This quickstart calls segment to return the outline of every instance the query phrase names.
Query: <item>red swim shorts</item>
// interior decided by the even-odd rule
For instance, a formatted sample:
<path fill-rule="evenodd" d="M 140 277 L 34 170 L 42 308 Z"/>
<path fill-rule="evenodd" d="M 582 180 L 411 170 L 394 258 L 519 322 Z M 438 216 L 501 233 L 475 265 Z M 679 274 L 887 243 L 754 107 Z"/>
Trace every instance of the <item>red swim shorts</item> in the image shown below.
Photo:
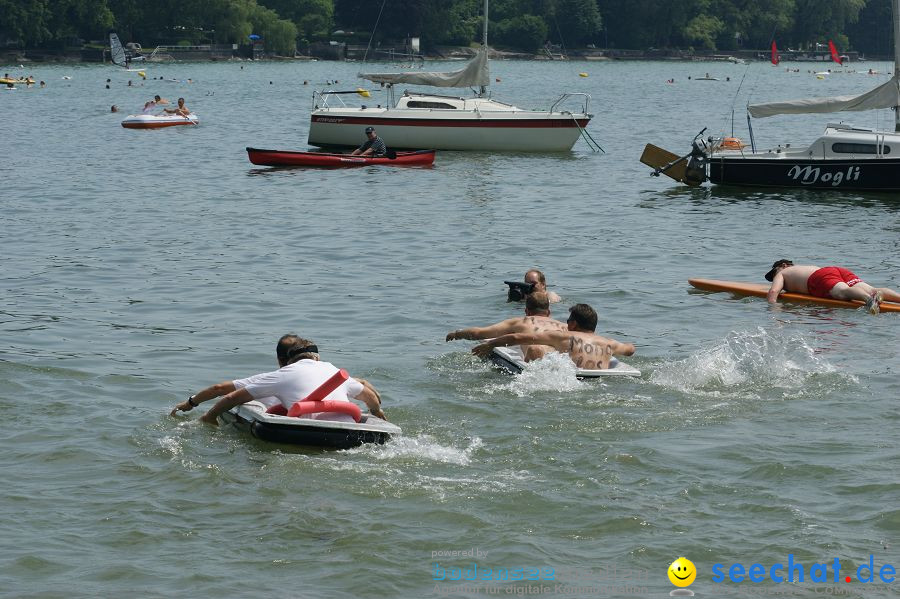
<path fill-rule="evenodd" d="M 817 269 L 809 278 L 807 282 L 807 286 L 810 294 L 817 297 L 826 298 L 831 297 L 829 292 L 838 283 L 844 282 L 850 287 L 862 281 L 859 277 L 849 270 L 840 267 L 832 266 Z"/>

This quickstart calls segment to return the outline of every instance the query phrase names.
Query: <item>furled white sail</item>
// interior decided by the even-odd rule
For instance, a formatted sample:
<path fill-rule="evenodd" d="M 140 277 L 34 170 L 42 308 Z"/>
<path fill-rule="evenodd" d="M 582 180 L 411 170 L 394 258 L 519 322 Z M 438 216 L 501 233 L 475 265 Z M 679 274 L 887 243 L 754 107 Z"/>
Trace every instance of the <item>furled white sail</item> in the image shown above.
<path fill-rule="evenodd" d="M 120 66 L 126 66 L 126 55 L 123 47 L 116 33 L 110 33 L 109 40 L 110 38 L 111 58 L 113 63 Z"/>
<path fill-rule="evenodd" d="M 752 117 L 761 118 L 784 114 L 827 113 L 843 111 L 859 111 L 891 108 L 900 105 L 900 78 L 896 75 L 886 83 L 866 93 L 855 96 L 844 96 L 816 98 L 749 105 L 748 110 Z"/>
<path fill-rule="evenodd" d="M 481 48 L 474 58 L 463 68 L 455 71 L 445 72 L 423 72 L 419 71 L 391 73 L 360 73 L 359 77 L 378 83 L 424 85 L 439 87 L 474 87 L 485 86 L 489 84 L 490 76 L 488 62 L 488 52 L 486 48 Z"/>

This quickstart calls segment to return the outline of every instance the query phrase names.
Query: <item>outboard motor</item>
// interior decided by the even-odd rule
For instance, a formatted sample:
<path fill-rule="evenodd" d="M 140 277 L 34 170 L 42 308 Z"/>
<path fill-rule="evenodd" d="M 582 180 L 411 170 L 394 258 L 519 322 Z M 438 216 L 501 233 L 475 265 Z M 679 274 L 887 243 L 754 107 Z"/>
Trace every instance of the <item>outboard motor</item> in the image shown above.
<path fill-rule="evenodd" d="M 707 180 L 707 170 L 708 160 L 707 147 L 701 136 L 705 131 L 705 127 L 694 139 L 692 143 L 692 148 L 689 160 L 686 166 L 684 178 L 688 185 L 696 186 L 701 184 Z"/>

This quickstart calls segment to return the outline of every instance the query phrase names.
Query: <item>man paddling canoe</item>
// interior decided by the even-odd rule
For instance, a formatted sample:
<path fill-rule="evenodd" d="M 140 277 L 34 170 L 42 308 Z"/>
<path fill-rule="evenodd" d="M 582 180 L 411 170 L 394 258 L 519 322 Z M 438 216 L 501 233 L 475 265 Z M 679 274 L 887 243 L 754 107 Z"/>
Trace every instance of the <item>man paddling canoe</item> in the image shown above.
<path fill-rule="evenodd" d="M 806 294 L 822 298 L 831 298 L 848 301 L 855 300 L 863 302 L 866 310 L 874 314 L 879 312 L 881 301 L 885 299 L 894 302 L 900 302 L 900 293 L 892 289 L 884 287 L 877 288 L 865 282 L 854 273 L 844 268 L 836 266 L 819 267 L 812 265 L 794 265 L 791 260 L 783 259 L 775 261 L 765 278 L 772 283 L 767 294 L 767 302 L 776 303 L 779 294 L 785 291 Z"/>
<path fill-rule="evenodd" d="M 351 155 L 369 156 L 376 157 L 381 157 L 386 156 L 387 152 L 386 146 L 383 140 L 377 134 L 374 127 L 366 127 L 365 132 L 367 139 L 364 143 L 352 152 Z"/>

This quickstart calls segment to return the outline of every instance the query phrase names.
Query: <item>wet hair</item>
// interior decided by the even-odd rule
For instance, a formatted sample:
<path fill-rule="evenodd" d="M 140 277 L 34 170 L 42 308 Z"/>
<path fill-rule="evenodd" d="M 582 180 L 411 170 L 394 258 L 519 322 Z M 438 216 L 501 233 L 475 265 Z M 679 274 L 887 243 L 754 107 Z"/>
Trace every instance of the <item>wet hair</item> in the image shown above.
<path fill-rule="evenodd" d="M 547 294 L 548 293 L 536 291 L 531 293 L 526 296 L 526 312 L 533 313 L 540 313 L 549 314 L 550 308 L 549 298 Z"/>
<path fill-rule="evenodd" d="M 278 364 L 283 367 L 288 364 L 288 350 L 300 339 L 298 335 L 292 333 L 283 335 L 279 340 L 276 346 L 276 353 Z"/>
<path fill-rule="evenodd" d="M 777 274 L 778 268 L 784 266 L 784 267 L 793 266 L 793 262 L 788 259 L 780 259 L 773 263 L 772 267 L 770 271 L 764 275 L 766 280 L 773 281 L 775 275 Z"/>
<path fill-rule="evenodd" d="M 576 304 L 570 308 L 569 320 L 574 320 L 580 329 L 592 332 L 595 331 L 598 319 L 596 311 L 590 306 L 586 304 Z"/>
<path fill-rule="evenodd" d="M 534 273 L 538 276 L 538 280 L 542 285 L 546 286 L 546 279 L 544 273 L 537 269 L 531 269 L 524 274 L 526 278 L 530 273 Z"/>
<path fill-rule="evenodd" d="M 292 364 L 303 359 L 318 359 L 318 349 L 313 341 L 306 339 L 297 337 L 297 338 L 293 345 L 288 348 L 287 355 L 288 364 Z"/>

